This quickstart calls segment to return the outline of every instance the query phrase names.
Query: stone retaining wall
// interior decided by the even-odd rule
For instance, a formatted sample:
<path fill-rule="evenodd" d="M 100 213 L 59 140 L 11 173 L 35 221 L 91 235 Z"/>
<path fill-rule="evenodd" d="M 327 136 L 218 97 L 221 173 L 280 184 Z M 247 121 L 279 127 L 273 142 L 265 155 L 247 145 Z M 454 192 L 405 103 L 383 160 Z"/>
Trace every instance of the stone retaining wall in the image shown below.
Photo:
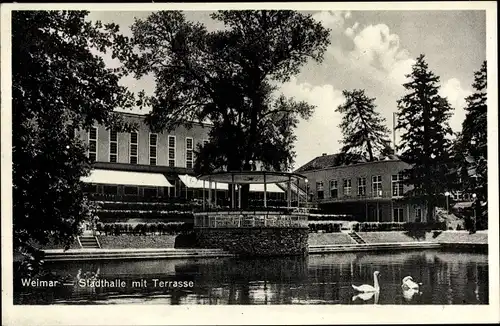
<path fill-rule="evenodd" d="M 207 228 L 195 230 L 198 245 L 202 248 L 207 248 L 222 249 L 232 253 L 244 256 L 268 256 L 291 255 L 307 255 L 308 251 L 308 229 L 304 228 L 224 228 L 214 229 Z"/>

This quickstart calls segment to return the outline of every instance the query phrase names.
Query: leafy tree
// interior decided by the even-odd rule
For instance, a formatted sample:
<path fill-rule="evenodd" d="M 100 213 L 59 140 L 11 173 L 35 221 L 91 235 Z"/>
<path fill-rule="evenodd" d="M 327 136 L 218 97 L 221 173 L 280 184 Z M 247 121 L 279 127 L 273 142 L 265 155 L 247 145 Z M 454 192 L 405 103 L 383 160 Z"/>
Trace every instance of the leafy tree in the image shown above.
<path fill-rule="evenodd" d="M 188 22 L 181 11 L 163 11 L 154 13 L 144 20 L 137 20 L 132 27 L 133 36 L 128 51 L 116 51 L 115 55 L 125 63 L 125 68 L 139 77 L 150 72 L 156 78 L 156 89 L 154 95 L 145 99 L 152 109 L 147 120 L 154 130 L 169 130 L 188 121 L 209 119 L 213 124 L 210 134 L 210 145 L 199 148 L 195 166 L 197 172 L 208 172 L 215 169 L 232 170 L 249 170 L 251 162 L 261 161 L 264 166 L 279 170 L 287 169 L 293 162 L 293 130 L 299 118 L 309 118 L 314 107 L 303 102 L 299 102 L 277 95 L 277 84 L 288 81 L 309 58 L 320 62 L 329 43 L 329 31 L 309 15 L 290 10 L 268 11 L 218 11 L 210 17 L 225 24 L 225 30 L 210 32 L 201 24 Z M 242 198 L 245 206 L 247 186 L 243 188 Z"/>
<path fill-rule="evenodd" d="M 390 141 L 388 138 L 389 129 L 384 125 L 385 119 L 381 117 L 379 113 L 375 111 L 374 98 L 367 97 L 364 90 L 355 90 L 350 91 L 346 90 L 342 91 L 345 98 L 345 103 L 339 106 L 335 111 L 344 114 L 340 126 L 343 133 L 344 137 L 341 141 L 343 145 L 342 152 L 358 153 L 370 161 L 374 161 L 376 155 L 380 154 L 386 147 L 390 146 Z"/>
<path fill-rule="evenodd" d="M 50 240 L 69 245 L 78 233 L 80 224 L 91 214 L 91 206 L 83 194 L 80 178 L 89 172 L 90 163 L 85 154 L 85 145 L 75 136 L 75 129 L 85 129 L 97 122 L 103 124 L 117 127 L 127 127 L 112 111 L 118 106 L 127 107 L 133 96 L 118 84 L 119 77 L 110 69 L 106 69 L 103 59 L 92 53 L 91 49 L 104 52 L 115 37 L 118 27 L 112 24 L 103 27 L 100 23 L 93 24 L 85 20 L 86 11 L 13 11 L 12 16 L 12 68 L 13 80 L 12 119 L 13 137 L 12 141 L 13 169 L 13 227 L 14 249 L 32 258 L 36 253 L 35 244 L 45 244 Z"/>
<path fill-rule="evenodd" d="M 408 92 L 398 102 L 397 124 L 395 129 L 403 129 L 398 149 L 402 151 L 400 156 L 403 161 L 408 163 L 412 166 L 403 172 L 405 176 L 405 183 L 413 186 L 412 190 L 406 193 L 405 197 L 424 202 L 427 208 L 427 220 L 433 220 L 435 208 L 442 198 L 450 181 L 449 169 L 451 164 L 451 143 L 448 137 L 452 132 L 447 122 L 450 116 L 451 107 L 446 99 L 438 95 L 439 87 L 439 77 L 429 70 L 424 55 L 420 55 L 413 66 L 410 74 L 406 76 L 410 80 L 403 85 Z"/>

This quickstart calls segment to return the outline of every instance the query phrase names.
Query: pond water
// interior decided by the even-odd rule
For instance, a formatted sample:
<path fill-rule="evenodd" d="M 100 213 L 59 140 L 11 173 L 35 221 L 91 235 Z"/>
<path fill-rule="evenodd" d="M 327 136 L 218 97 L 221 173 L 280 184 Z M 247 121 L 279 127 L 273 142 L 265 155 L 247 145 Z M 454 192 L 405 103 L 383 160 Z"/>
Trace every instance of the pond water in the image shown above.
<path fill-rule="evenodd" d="M 462 253 L 439 250 L 413 250 L 411 251 L 344 253 L 314 255 L 304 258 L 293 257 L 249 259 L 229 258 L 154 260 L 144 260 L 56 263 L 46 264 L 45 268 L 55 277 L 66 277 L 65 285 L 52 287 L 40 286 L 22 285 L 20 280 L 15 281 L 14 304 L 21 304 L 188 304 L 396 304 L 488 304 L 488 255 L 483 253 Z M 374 284 L 374 271 L 379 271 L 380 291 L 378 295 L 358 295 L 351 285 Z M 419 292 L 404 292 L 401 286 L 403 277 L 411 275 L 415 281 L 422 283 Z"/>

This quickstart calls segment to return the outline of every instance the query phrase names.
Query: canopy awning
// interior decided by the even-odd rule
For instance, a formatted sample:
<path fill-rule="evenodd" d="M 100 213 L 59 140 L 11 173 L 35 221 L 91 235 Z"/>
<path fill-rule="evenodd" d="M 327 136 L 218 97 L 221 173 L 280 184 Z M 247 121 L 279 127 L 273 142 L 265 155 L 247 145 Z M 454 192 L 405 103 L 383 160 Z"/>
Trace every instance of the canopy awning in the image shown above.
<path fill-rule="evenodd" d="M 275 184 L 273 183 L 269 183 L 271 184 L 266 184 L 266 192 L 271 193 L 284 193 L 284 191 Z M 250 192 L 264 192 L 264 185 L 262 184 L 250 184 Z"/>
<path fill-rule="evenodd" d="M 130 171 L 104 170 L 100 169 L 93 169 L 89 177 L 82 177 L 81 180 L 86 183 L 118 185 L 137 186 L 164 187 L 173 187 L 171 183 L 167 180 L 163 174 L 157 173 L 136 172 Z"/>
<path fill-rule="evenodd" d="M 179 175 L 179 178 L 184 184 L 187 188 L 204 189 L 202 188 L 209 189 L 209 182 L 205 180 L 205 188 L 203 185 L 204 181 L 200 180 L 193 176 L 187 175 Z M 212 182 L 211 187 L 212 189 L 223 190 L 228 190 L 228 185 L 224 183 L 219 183 L 215 184 L 215 182 Z"/>
<path fill-rule="evenodd" d="M 179 179 L 185 184 L 187 188 L 203 189 L 204 188 L 208 190 L 210 188 L 209 181 L 205 181 L 205 186 L 203 186 L 203 180 L 200 180 L 193 176 L 187 175 L 179 175 Z M 267 186 L 266 191 L 270 193 L 284 193 L 284 191 L 275 184 L 270 182 Z M 223 183 L 217 182 L 217 184 L 212 180 L 211 189 L 224 190 L 228 190 L 229 188 L 227 183 Z M 264 192 L 264 184 L 250 184 L 250 192 Z"/>

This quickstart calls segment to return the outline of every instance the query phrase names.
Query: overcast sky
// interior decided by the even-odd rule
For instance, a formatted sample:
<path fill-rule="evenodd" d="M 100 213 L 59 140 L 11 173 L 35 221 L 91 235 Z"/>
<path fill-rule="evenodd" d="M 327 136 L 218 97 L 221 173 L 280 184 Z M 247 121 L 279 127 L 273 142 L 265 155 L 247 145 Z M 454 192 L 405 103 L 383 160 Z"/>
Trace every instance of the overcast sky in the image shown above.
<path fill-rule="evenodd" d="M 298 100 L 305 100 L 316 106 L 315 114 L 307 121 L 303 121 L 298 125 L 296 148 L 297 155 L 295 169 L 323 153 L 336 153 L 341 148 L 339 141 L 342 137 L 339 127 L 341 116 L 333 110 L 343 102 L 342 89 L 365 89 L 368 96 L 376 98 L 377 109 L 386 119 L 387 126 L 392 129 L 392 113 L 396 111 L 396 102 L 404 93 L 403 83 L 416 57 L 421 53 L 425 54 L 430 69 L 441 78 L 441 94 L 446 96 L 455 109 L 450 124 L 454 131 L 460 131 L 464 115 L 464 98 L 472 92 L 473 73 L 479 69 L 486 56 L 486 20 L 485 11 L 468 11 L 436 10 L 432 11 L 325 11 L 309 12 L 316 19 L 332 30 L 331 43 L 322 63 L 308 62 L 299 74 L 281 88 L 282 93 Z M 130 36 L 129 26 L 134 23 L 134 17 L 146 18 L 151 12 L 91 12 L 88 19 L 120 24 L 121 32 Z M 144 89 L 148 94 L 154 90 L 154 81 L 151 77 L 136 80 L 131 76 L 123 79 L 121 83 L 136 91 Z M 209 12 L 187 11 L 186 18 L 204 23 L 210 31 L 221 28 L 221 24 L 210 19 Z M 116 67 L 117 62 L 105 56 L 106 64 Z"/>

